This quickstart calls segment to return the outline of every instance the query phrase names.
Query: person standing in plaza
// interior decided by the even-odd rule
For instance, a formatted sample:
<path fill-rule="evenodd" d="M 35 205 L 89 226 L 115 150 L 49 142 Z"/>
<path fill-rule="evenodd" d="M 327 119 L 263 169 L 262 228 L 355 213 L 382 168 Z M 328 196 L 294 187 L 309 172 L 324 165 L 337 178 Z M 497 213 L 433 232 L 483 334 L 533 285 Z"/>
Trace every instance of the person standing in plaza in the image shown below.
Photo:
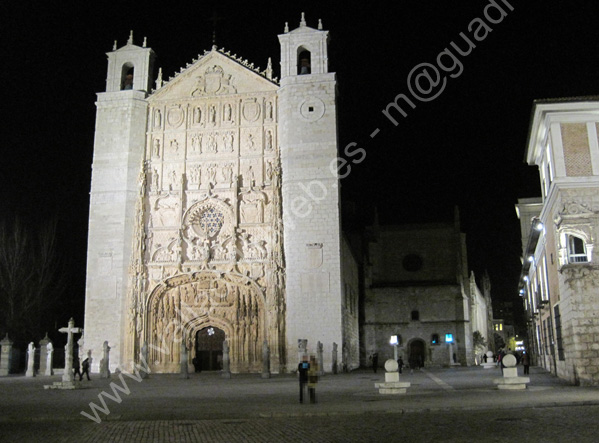
<path fill-rule="evenodd" d="M 303 356 L 302 361 L 298 364 L 299 384 L 300 393 L 299 398 L 300 403 L 303 403 L 304 394 L 307 382 L 308 382 L 308 372 L 310 368 L 310 364 L 308 360 L 307 356 Z"/>
<path fill-rule="evenodd" d="M 378 365 L 378 353 L 376 352 L 374 352 L 371 357 L 373 368 L 374 373 L 377 373 Z"/>
<path fill-rule="evenodd" d="M 80 381 L 82 380 L 84 375 L 86 375 L 88 381 L 90 380 L 89 371 L 89 358 L 87 358 L 83 360 L 82 365 L 82 371 L 80 375 Z"/>
<path fill-rule="evenodd" d="M 525 351 L 523 351 L 523 354 L 521 360 L 522 364 L 524 368 L 524 375 L 528 375 L 529 374 L 529 370 L 530 360 L 528 353 Z"/>

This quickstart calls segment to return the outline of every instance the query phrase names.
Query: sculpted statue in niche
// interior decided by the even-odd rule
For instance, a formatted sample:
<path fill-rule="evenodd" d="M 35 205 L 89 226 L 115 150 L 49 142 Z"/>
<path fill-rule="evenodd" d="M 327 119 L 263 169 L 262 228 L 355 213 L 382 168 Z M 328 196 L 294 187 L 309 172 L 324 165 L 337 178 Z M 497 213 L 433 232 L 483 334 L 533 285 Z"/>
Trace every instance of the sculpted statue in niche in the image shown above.
<path fill-rule="evenodd" d="M 176 154 L 177 154 L 179 150 L 179 144 L 177 140 L 171 140 L 170 145 L 170 150 Z"/>
<path fill-rule="evenodd" d="M 154 139 L 153 146 L 153 152 L 154 156 L 159 157 L 160 155 L 160 139 Z"/>
<path fill-rule="evenodd" d="M 247 168 L 246 172 L 243 177 L 244 186 L 246 187 L 250 187 L 255 185 L 256 176 L 254 171 L 252 165 L 249 165 L 248 170 Z"/>
<path fill-rule="evenodd" d="M 268 130 L 266 132 L 265 139 L 266 137 L 265 144 L 265 150 L 268 151 L 272 151 L 273 149 L 273 140 L 272 131 Z"/>
<path fill-rule="evenodd" d="M 208 147 L 208 152 L 215 153 L 217 152 L 218 148 L 217 142 L 217 138 L 214 133 L 209 134 L 207 149 Z"/>
<path fill-rule="evenodd" d="M 232 109 L 231 104 L 227 104 L 224 106 L 223 115 L 223 120 L 228 122 L 231 121 L 232 111 Z"/>
<path fill-rule="evenodd" d="M 159 185 L 159 174 L 157 169 L 155 168 L 153 169 L 152 178 L 152 189 L 157 192 L 158 191 L 160 190 Z"/>
<path fill-rule="evenodd" d="M 266 120 L 272 120 L 273 118 L 273 109 L 272 102 L 268 101 L 266 104 L 266 109 L 265 116 Z"/>
<path fill-rule="evenodd" d="M 154 127 L 160 127 L 161 125 L 161 120 L 162 116 L 161 115 L 161 111 L 157 109 L 155 112 L 154 117 Z"/>
<path fill-rule="evenodd" d="M 201 167 L 200 165 L 196 165 L 192 167 L 191 168 L 189 172 L 190 179 L 190 183 L 199 185 L 198 186 L 198 188 L 201 184 Z"/>
<path fill-rule="evenodd" d="M 193 122 L 196 124 L 200 124 L 201 122 L 202 116 L 202 112 L 200 107 L 199 106 L 194 108 L 193 118 Z"/>
<path fill-rule="evenodd" d="M 201 153 L 202 149 L 202 135 L 200 134 L 194 134 L 191 138 L 191 151 Z"/>
<path fill-rule="evenodd" d="M 250 132 L 247 136 L 247 146 L 248 150 L 253 151 L 255 150 L 256 146 L 255 147 L 255 142 L 252 134 Z"/>
<path fill-rule="evenodd" d="M 227 164 L 222 168 L 221 173 L 221 174 L 223 178 L 223 183 L 228 184 L 230 185 L 232 182 L 233 168 L 231 164 Z"/>
<path fill-rule="evenodd" d="M 234 136 L 234 135 L 232 131 L 228 131 L 228 132 L 224 134 L 223 139 L 225 150 L 225 152 L 233 152 Z"/>
<path fill-rule="evenodd" d="M 240 210 L 242 223 L 263 223 L 263 211 L 266 198 L 262 192 L 254 190 L 251 190 L 241 195 Z"/>
<path fill-rule="evenodd" d="M 216 165 L 214 164 L 210 164 L 208 168 L 207 167 L 208 179 L 209 184 L 213 184 L 213 185 L 217 184 L 216 175 L 217 170 L 216 169 Z"/>
<path fill-rule="evenodd" d="M 225 249 L 219 241 L 216 241 L 214 246 L 213 249 L 213 256 L 214 260 L 219 261 L 223 261 L 227 259 L 226 249 Z"/>
<path fill-rule="evenodd" d="M 265 169 L 265 173 L 266 183 L 269 184 L 272 182 L 273 174 L 273 167 L 272 162 L 271 160 L 267 160 Z"/>
<path fill-rule="evenodd" d="M 213 125 L 217 124 L 216 123 L 216 109 L 215 105 L 210 105 L 209 108 L 209 123 Z"/>
<path fill-rule="evenodd" d="M 174 190 L 177 186 L 177 174 L 175 170 L 174 169 L 170 171 L 169 176 L 169 190 Z"/>

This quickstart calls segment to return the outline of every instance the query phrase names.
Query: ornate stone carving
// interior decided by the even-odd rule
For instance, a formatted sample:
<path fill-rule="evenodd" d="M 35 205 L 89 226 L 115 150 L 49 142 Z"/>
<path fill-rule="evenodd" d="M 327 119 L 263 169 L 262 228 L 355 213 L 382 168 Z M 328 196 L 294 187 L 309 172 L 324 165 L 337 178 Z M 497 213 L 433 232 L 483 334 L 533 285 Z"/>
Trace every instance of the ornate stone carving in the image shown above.
<path fill-rule="evenodd" d="M 266 130 L 265 135 L 265 151 L 269 152 L 273 151 L 273 135 L 271 130 Z"/>
<path fill-rule="evenodd" d="M 200 133 L 196 133 L 191 136 L 191 152 L 201 154 L 202 152 L 202 134 Z"/>
<path fill-rule="evenodd" d="M 240 205 L 241 223 L 263 223 L 264 219 L 264 208 L 266 200 L 266 195 L 262 192 L 251 188 L 250 190 L 240 195 Z"/>
<path fill-rule="evenodd" d="M 179 127 L 184 122 L 185 118 L 185 113 L 183 109 L 182 109 L 180 105 L 176 105 L 176 106 L 169 109 L 167 115 L 167 121 L 169 126 L 173 128 Z"/>
<path fill-rule="evenodd" d="M 230 153 L 234 151 L 234 135 L 233 131 L 227 131 L 223 136 L 223 140 L 224 150 L 222 151 Z"/>
<path fill-rule="evenodd" d="M 237 92 L 236 88 L 232 84 L 232 76 L 228 74 L 225 74 L 223 68 L 217 65 L 207 68 L 203 76 L 197 77 L 196 83 L 191 92 L 191 96 L 198 96 L 226 94 L 235 93 Z"/>
<path fill-rule="evenodd" d="M 257 120 L 260 116 L 260 105 L 256 98 L 249 98 L 244 100 L 242 107 L 242 114 L 245 120 L 249 122 L 253 122 Z"/>

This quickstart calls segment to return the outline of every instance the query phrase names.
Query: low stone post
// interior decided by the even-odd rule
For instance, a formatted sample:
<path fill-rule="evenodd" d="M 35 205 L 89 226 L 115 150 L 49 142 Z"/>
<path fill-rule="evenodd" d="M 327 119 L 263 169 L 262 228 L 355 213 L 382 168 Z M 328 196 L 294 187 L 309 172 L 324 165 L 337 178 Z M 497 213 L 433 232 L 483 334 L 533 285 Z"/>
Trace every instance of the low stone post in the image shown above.
<path fill-rule="evenodd" d="M 33 342 L 30 342 L 28 346 L 27 353 L 27 368 L 25 376 L 28 377 L 35 377 L 35 346 Z"/>
<path fill-rule="evenodd" d="M 185 379 L 189 379 L 188 364 L 188 355 L 187 348 L 185 344 L 184 340 L 181 341 L 180 364 L 180 368 L 181 378 Z"/>
<path fill-rule="evenodd" d="M 230 362 L 229 347 L 228 340 L 224 340 L 223 345 L 223 368 L 222 377 L 225 378 L 231 378 L 230 366 Z"/>
<path fill-rule="evenodd" d="M 317 347 L 317 353 L 318 369 L 318 373 L 316 373 L 320 376 L 324 375 L 324 369 L 323 348 L 323 344 L 319 341 L 318 340 Z"/>
<path fill-rule="evenodd" d="M 50 340 L 45 347 L 46 351 L 46 363 L 44 375 L 49 376 L 54 375 L 53 368 L 53 356 L 54 350 L 52 342 Z"/>
<path fill-rule="evenodd" d="M 261 378 L 266 379 L 270 378 L 270 353 L 268 344 L 267 340 L 263 340 L 262 353 L 262 371 Z"/>
<path fill-rule="evenodd" d="M 39 365 L 39 375 L 46 375 L 48 347 L 47 346 L 50 342 L 47 332 L 45 337 L 39 341 L 40 356 Z"/>
<path fill-rule="evenodd" d="M 109 345 L 107 340 L 103 344 L 103 357 L 100 362 L 100 378 L 110 378 L 109 359 L 110 346 Z"/>
<path fill-rule="evenodd" d="M 517 361 L 515 356 L 511 354 L 506 354 L 502 359 L 504 366 L 503 373 L 503 377 L 494 379 L 494 382 L 500 390 L 522 390 L 526 389 L 526 384 L 530 382 L 530 377 L 519 377 L 517 373 L 517 366 L 516 368 Z"/>
<path fill-rule="evenodd" d="M 11 368 L 12 360 L 12 351 L 13 341 L 9 337 L 7 333 L 4 339 L 0 343 L 1 348 L 0 355 L 0 376 L 8 376 Z"/>
<path fill-rule="evenodd" d="M 379 394 L 405 394 L 407 390 L 412 384 L 409 382 L 400 382 L 399 379 L 398 364 L 396 360 L 392 359 L 388 359 L 385 363 L 384 367 L 386 371 L 385 376 L 385 383 L 375 383 L 375 388 L 379 389 Z"/>

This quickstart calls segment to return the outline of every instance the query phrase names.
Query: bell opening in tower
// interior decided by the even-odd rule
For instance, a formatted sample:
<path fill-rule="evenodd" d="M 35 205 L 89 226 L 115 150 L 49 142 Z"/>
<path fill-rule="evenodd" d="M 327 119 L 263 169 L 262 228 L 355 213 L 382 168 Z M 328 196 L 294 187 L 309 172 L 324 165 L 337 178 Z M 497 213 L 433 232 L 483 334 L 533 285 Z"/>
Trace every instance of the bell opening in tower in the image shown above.
<path fill-rule="evenodd" d="M 121 90 L 133 90 L 134 71 L 134 67 L 129 64 L 125 64 L 122 69 L 121 82 Z"/>
<path fill-rule="evenodd" d="M 302 47 L 298 48 L 298 75 L 305 75 L 311 73 L 311 52 Z"/>

